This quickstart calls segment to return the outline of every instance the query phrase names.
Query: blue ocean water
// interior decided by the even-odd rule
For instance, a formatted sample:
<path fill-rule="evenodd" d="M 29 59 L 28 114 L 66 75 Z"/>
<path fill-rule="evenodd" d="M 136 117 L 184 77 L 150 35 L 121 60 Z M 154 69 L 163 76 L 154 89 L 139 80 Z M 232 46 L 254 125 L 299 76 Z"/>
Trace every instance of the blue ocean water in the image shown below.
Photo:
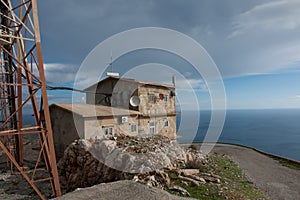
<path fill-rule="evenodd" d="M 286 157 L 300 161 L 300 109 L 276 109 L 272 110 L 230 110 L 226 111 L 226 118 L 224 126 L 218 142 L 222 142 L 245 145 L 259 149 L 264 151 L 270 153 Z M 210 111 L 200 111 L 200 120 L 197 132 L 193 131 L 189 125 L 195 120 L 195 115 L 197 111 L 184 111 L 189 112 L 183 116 L 187 117 L 181 125 L 181 114 L 177 115 L 177 128 L 180 128 L 177 134 L 181 137 L 177 140 L 180 142 L 202 142 L 206 134 L 210 121 Z M 33 124 L 33 119 L 31 115 L 27 115 L 23 117 L 23 124 Z"/>
<path fill-rule="evenodd" d="M 227 111 L 225 123 L 220 137 L 218 142 L 222 142 L 245 145 L 259 149 L 264 151 L 270 153 L 286 157 L 300 161 L 300 109 L 276 109 L 272 110 L 229 110 Z M 210 121 L 210 111 L 200 111 L 200 121 L 198 130 L 196 134 L 190 132 L 189 127 L 183 124 L 180 125 L 181 116 L 177 115 L 177 127 L 181 126 L 181 131 L 177 133 L 182 138 L 178 138 L 179 142 L 186 142 L 191 141 L 191 137 L 194 142 L 202 142 L 206 134 Z M 189 111 L 191 118 L 186 121 L 193 121 L 193 111 Z"/>

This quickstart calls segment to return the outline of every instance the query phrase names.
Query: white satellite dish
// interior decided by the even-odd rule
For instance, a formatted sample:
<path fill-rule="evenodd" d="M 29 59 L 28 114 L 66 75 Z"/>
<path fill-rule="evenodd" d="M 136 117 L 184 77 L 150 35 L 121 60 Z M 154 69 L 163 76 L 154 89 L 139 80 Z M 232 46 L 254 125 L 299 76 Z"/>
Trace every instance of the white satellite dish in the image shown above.
<path fill-rule="evenodd" d="M 131 106 L 135 107 L 139 106 L 140 102 L 140 100 L 138 96 L 133 96 L 130 98 L 130 102 L 129 102 Z"/>

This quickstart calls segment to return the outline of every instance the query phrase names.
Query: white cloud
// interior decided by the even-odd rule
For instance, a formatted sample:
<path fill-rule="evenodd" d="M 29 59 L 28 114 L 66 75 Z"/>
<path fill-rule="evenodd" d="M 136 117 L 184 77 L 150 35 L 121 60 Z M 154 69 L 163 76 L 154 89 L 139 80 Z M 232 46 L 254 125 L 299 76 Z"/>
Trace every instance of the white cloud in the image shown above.
<path fill-rule="evenodd" d="M 224 54 L 215 61 L 221 68 L 222 75 L 226 77 L 232 77 L 249 75 L 254 74 L 264 74 L 285 72 L 290 69 L 295 71 L 300 67 L 294 67 L 300 63 L 300 40 L 299 36 L 300 26 L 300 1 L 296 0 L 282 0 L 278 1 L 274 1 L 257 5 L 233 17 L 231 33 L 228 33 L 218 53 L 219 54 Z"/>
<path fill-rule="evenodd" d="M 126 4 L 121 4 L 117 1 L 106 0 L 102 1 L 90 0 L 92 3 L 87 4 L 82 1 L 65 1 L 53 0 L 51 1 L 42 1 L 40 5 L 41 14 L 41 29 L 43 38 L 45 55 L 56 59 L 56 63 L 62 61 L 80 64 L 92 48 L 100 42 L 116 33 L 133 28 L 146 26 L 171 28 L 186 34 L 198 41 L 206 48 L 220 68 L 221 73 L 226 77 L 240 76 L 249 73 L 268 73 L 299 60 L 300 43 L 299 39 L 300 23 L 300 0 L 254 1 L 190 1 L 186 2 L 180 1 L 167 2 L 158 0 L 150 1 L 132 1 Z M 47 17 L 52 9 L 58 10 L 57 14 L 51 18 Z M 62 81 L 57 79 L 55 75 L 49 76 L 49 80 Z M 86 82 L 91 79 L 86 79 L 81 85 L 87 85 L 95 81 Z M 101 66 L 105 63 L 97 63 Z M 232 37 L 229 41 L 227 36 Z M 90 76 L 87 73 L 84 77 Z M 130 9 L 134 5 L 135 9 Z M 72 79 L 70 75 L 67 79 Z M 58 2 L 61 6 L 57 7 Z M 79 30 L 88 30 L 84 32 Z"/>
<path fill-rule="evenodd" d="M 209 36 L 213 34 L 213 31 L 210 26 L 203 26 L 197 25 L 193 27 L 192 27 L 189 32 L 189 36 L 190 35 L 194 38 L 204 37 L 205 36 Z"/>
<path fill-rule="evenodd" d="M 52 84 L 61 84 L 74 81 L 75 76 L 77 71 L 77 67 L 73 65 L 69 64 L 55 63 L 46 63 L 45 65 L 44 63 L 45 74 L 47 83 Z"/>
<path fill-rule="evenodd" d="M 207 92 L 208 90 L 208 89 L 205 83 L 202 79 L 180 79 L 176 80 L 176 88 L 179 90 L 191 91 L 195 92 L 198 91 Z"/>
<path fill-rule="evenodd" d="M 163 83 L 168 84 L 172 84 L 172 77 L 175 76 L 176 83 L 176 89 L 190 91 L 207 91 L 207 88 L 205 83 L 202 79 L 201 77 L 196 78 L 192 78 L 192 74 L 189 72 L 185 72 L 182 74 L 178 71 L 170 66 L 158 63 L 146 63 L 135 67 L 130 70 L 123 75 L 126 78 L 133 78 L 139 80 L 143 80 L 147 81 Z"/>
<path fill-rule="evenodd" d="M 300 25 L 300 13 L 299 9 L 300 5 L 300 1 L 296 0 L 284 0 L 280 1 L 276 1 L 263 4 L 255 6 L 254 8 L 243 13 L 237 16 L 234 22 L 234 26 L 235 30 L 229 37 L 233 37 L 238 35 L 247 33 L 249 31 L 267 31 L 290 30 L 298 28 Z"/>

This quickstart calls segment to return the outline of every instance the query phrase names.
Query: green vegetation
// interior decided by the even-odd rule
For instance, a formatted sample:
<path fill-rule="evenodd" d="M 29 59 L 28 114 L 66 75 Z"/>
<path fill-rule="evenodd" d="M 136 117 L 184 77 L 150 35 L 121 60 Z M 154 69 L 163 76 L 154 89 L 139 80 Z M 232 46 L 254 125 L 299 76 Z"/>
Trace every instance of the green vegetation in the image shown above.
<path fill-rule="evenodd" d="M 201 174 L 200 176 L 207 174 L 212 174 L 217 177 L 220 177 L 220 183 L 205 183 L 198 186 L 189 185 L 183 182 L 177 178 L 176 174 L 169 173 L 169 175 L 173 184 L 180 186 L 186 189 L 190 193 L 191 197 L 199 199 L 268 199 L 264 194 L 254 187 L 245 177 L 242 171 L 235 163 L 225 156 L 214 154 L 210 156 L 209 160 L 206 164 L 194 163 L 188 163 L 189 167 L 195 166 L 200 169 Z M 169 191 L 171 193 L 178 194 L 171 191 Z"/>
<path fill-rule="evenodd" d="M 297 170 L 300 170 L 300 165 L 299 163 L 295 163 L 285 159 L 280 158 L 275 156 L 272 156 L 268 155 L 275 160 L 276 160 L 282 165 L 289 168 Z"/>

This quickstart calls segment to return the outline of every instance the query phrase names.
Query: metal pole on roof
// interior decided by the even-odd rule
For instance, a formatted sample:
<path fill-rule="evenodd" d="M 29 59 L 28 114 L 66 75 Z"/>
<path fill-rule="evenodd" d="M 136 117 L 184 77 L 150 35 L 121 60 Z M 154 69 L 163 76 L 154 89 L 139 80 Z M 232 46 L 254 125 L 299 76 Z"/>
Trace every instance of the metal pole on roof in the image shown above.
<path fill-rule="evenodd" d="M 175 88 L 175 83 L 176 85 L 175 81 L 176 83 L 176 78 L 175 73 L 172 77 L 172 83 Z"/>

